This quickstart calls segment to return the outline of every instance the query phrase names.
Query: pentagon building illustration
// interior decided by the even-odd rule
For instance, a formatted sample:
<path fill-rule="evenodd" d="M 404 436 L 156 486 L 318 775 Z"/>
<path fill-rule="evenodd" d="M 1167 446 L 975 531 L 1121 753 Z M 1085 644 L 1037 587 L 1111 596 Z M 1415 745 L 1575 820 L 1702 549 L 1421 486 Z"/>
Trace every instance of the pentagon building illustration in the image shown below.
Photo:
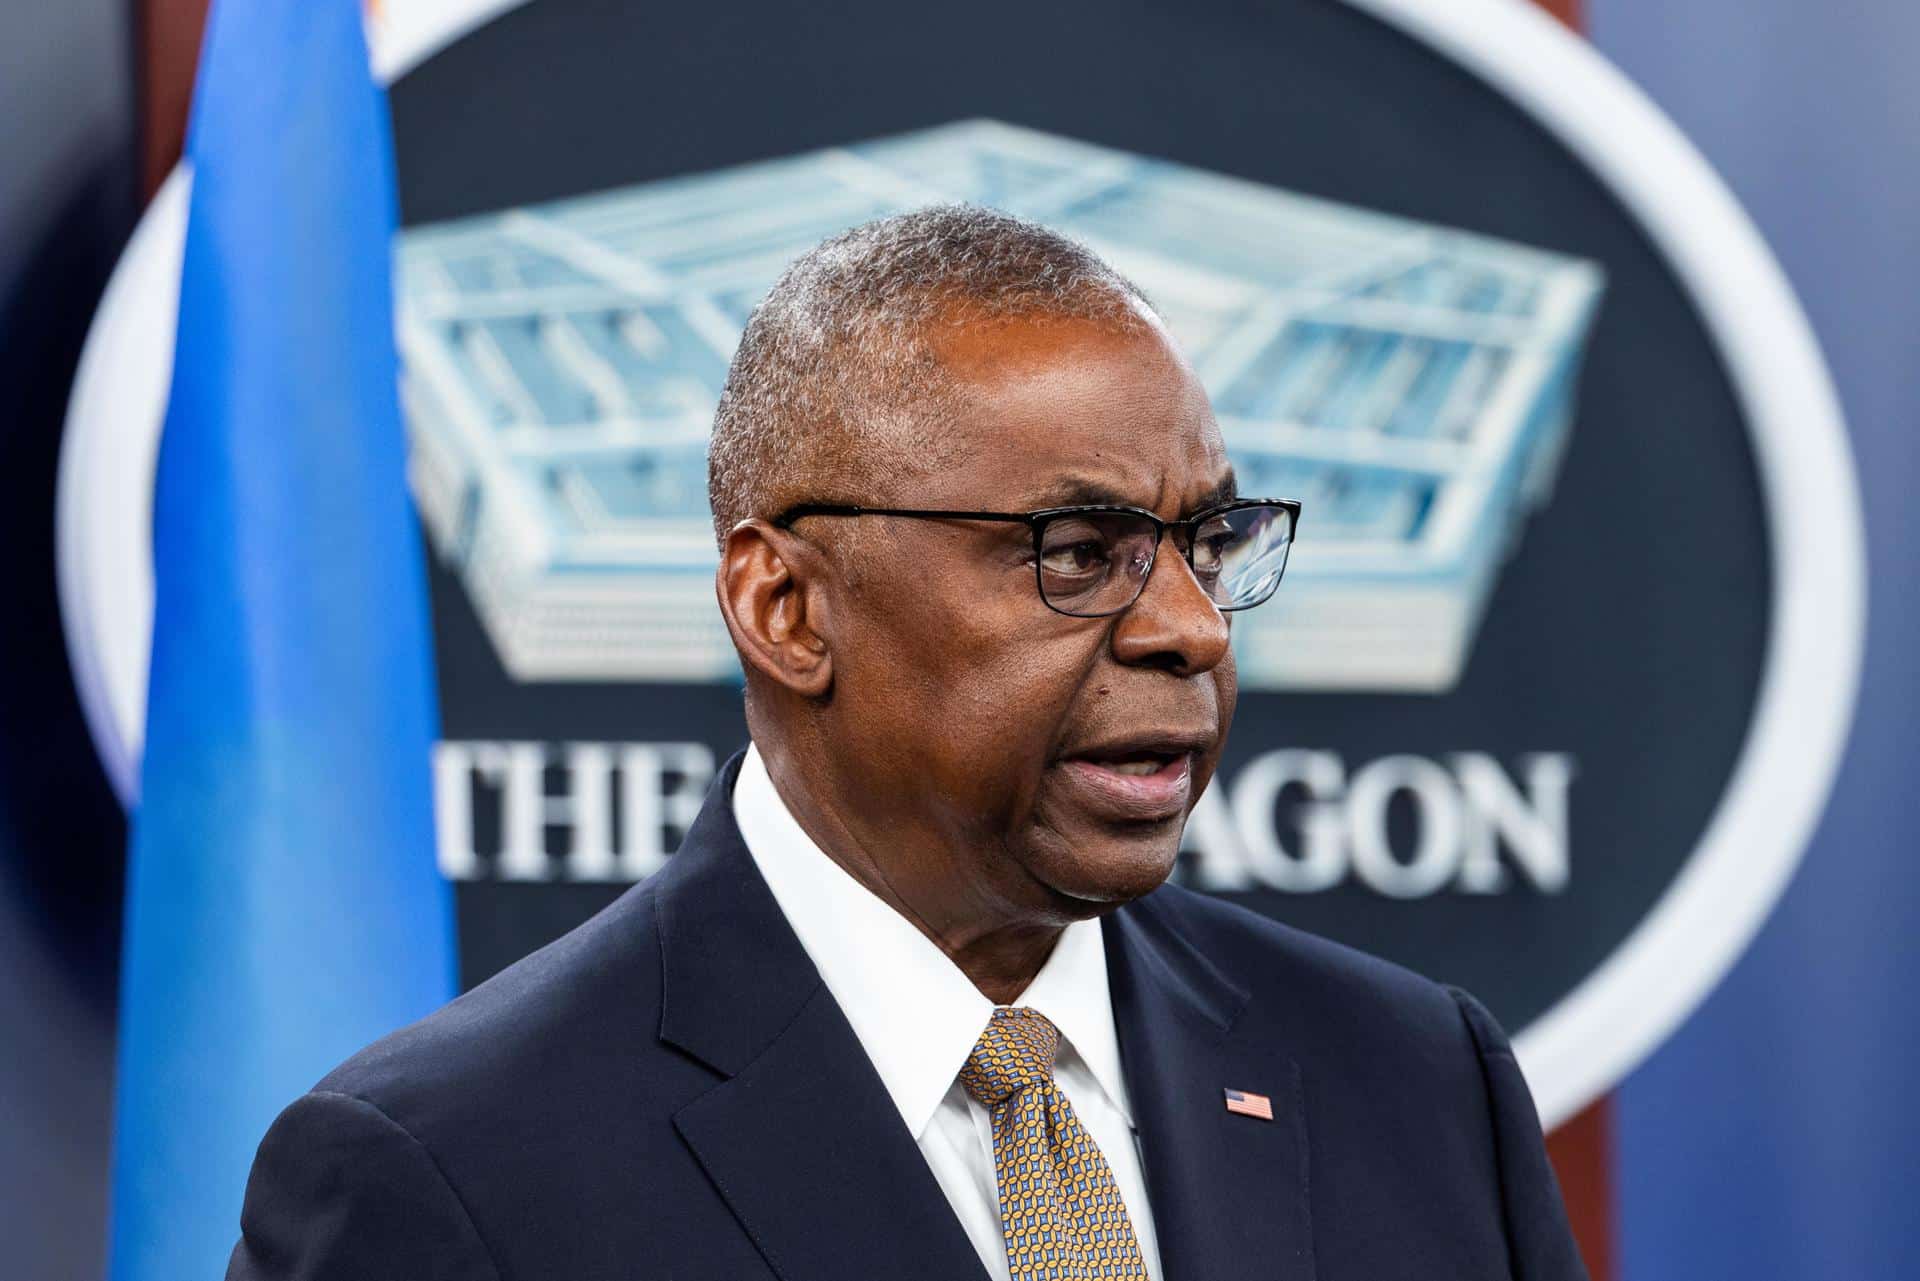
<path fill-rule="evenodd" d="M 1305 505 L 1286 581 L 1274 600 L 1234 621 L 1241 682 L 1250 688 L 1443 691 L 1457 682 L 1499 570 L 1533 510 L 1546 501 L 1569 429 L 1574 376 L 1603 281 L 1590 263 L 989 121 L 966 123 L 407 231 L 399 248 L 399 325 L 415 493 L 435 551 L 458 571 L 509 674 L 522 681 L 697 681 L 737 679 L 737 663 L 714 600 L 715 549 L 706 500 L 704 455 L 724 371 L 751 309 L 790 260 L 826 236 L 871 218 L 948 200 L 980 203 L 1043 222 L 1085 242 L 1146 289 L 1202 375 L 1247 496 L 1298 497 Z"/>

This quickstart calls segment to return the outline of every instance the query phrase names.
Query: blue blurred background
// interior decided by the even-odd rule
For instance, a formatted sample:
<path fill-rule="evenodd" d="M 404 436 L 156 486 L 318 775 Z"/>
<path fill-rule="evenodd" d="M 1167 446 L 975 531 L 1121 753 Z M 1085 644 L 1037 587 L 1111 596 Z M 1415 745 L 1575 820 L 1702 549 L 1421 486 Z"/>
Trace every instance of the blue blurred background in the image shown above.
<path fill-rule="evenodd" d="M 1587 12 L 1591 38 L 1687 131 L 1741 199 L 1787 271 L 1819 336 L 1845 406 L 1863 498 L 1869 545 L 1869 632 L 1856 725 L 1824 819 L 1791 888 L 1748 954 L 1677 1036 L 1617 1091 L 1622 1277 L 1631 1278 L 1911 1277 L 1920 1249 L 1920 1218 L 1911 1211 L 1920 1175 L 1920 1029 L 1911 994 L 1920 973 L 1920 799 L 1913 784 L 1920 683 L 1912 646 L 1920 625 L 1920 526 L 1912 493 L 1920 474 L 1920 291 L 1920 88 L 1911 71 L 1920 48 L 1920 9 L 1850 0 L 1823 6 L 1780 0 L 1595 0 Z"/>

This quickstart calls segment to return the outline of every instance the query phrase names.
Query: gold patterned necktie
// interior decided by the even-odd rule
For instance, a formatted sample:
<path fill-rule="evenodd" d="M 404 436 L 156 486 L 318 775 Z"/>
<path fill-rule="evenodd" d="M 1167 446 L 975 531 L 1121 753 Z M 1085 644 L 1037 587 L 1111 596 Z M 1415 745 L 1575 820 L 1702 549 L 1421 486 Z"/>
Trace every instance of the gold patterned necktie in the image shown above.
<path fill-rule="evenodd" d="M 991 1119 L 1000 1212 L 1012 1281 L 1079 1281 L 1093 1278 L 1147 1281 L 1148 1276 L 1131 1222 L 1108 1164 L 1052 1077 L 1059 1032 L 1044 1015 L 1028 1007 L 997 1008 L 958 1077 L 966 1091 L 988 1109 Z"/>

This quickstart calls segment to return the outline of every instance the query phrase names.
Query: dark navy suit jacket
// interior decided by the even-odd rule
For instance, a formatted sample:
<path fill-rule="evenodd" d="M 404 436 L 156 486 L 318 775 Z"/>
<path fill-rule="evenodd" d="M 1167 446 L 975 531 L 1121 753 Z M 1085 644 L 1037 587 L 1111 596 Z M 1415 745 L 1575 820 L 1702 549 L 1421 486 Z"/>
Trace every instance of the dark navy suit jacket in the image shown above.
<path fill-rule="evenodd" d="M 229 1281 L 530 1281 L 983 1280 L 978 1257 L 865 1053 L 759 875 L 730 813 L 737 755 L 720 774 L 700 816 L 669 866 L 583 925 L 432 1015 L 356 1055 L 283 1113 L 262 1142 L 249 1183 Z M 1173 885 L 1106 916 L 1103 927 L 1120 1046 L 1167 1281 L 1482 1281 L 1583 1279 L 1527 1089 L 1499 1027 L 1471 997 Z M 1224 1087 L 1270 1096 L 1271 1122 L 1225 1111 Z"/>

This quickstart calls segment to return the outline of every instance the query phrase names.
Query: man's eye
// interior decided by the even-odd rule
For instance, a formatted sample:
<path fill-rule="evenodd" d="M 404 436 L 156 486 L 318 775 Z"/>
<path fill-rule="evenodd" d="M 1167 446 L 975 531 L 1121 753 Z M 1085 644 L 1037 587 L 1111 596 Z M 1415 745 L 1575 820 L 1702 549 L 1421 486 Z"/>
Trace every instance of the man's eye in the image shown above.
<path fill-rule="evenodd" d="M 1074 542 L 1050 545 L 1042 552 L 1041 563 L 1046 570 L 1053 573 L 1079 575 L 1104 567 L 1108 561 L 1107 549 L 1103 543 L 1089 539 Z"/>
<path fill-rule="evenodd" d="M 1194 539 L 1192 561 L 1197 572 L 1208 573 L 1219 573 L 1221 562 L 1235 541 L 1236 535 L 1231 528 L 1211 527 L 1200 532 Z"/>

